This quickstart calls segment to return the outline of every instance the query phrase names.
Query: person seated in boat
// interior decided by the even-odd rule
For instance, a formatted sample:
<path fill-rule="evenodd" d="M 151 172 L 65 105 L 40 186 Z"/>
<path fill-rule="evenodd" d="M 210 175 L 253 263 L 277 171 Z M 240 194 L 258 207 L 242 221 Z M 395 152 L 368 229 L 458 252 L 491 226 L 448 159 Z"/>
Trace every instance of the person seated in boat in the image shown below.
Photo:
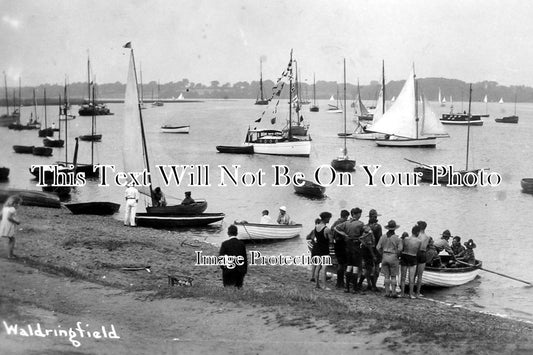
<path fill-rule="evenodd" d="M 154 207 L 164 207 L 167 205 L 166 198 L 162 191 L 160 187 L 156 187 L 153 193 L 153 194 Z"/>
<path fill-rule="evenodd" d="M 442 263 L 434 244 L 434 241 L 432 237 L 429 237 L 428 246 L 427 244 L 426 253 L 426 266 L 433 267 L 441 267 Z"/>
<path fill-rule="evenodd" d="M 442 252 L 443 250 L 447 252 L 448 254 L 453 255 L 453 252 L 448 242 L 451 237 L 451 234 L 449 230 L 445 230 L 442 234 L 441 239 L 438 239 L 440 240 L 434 242 L 435 247 L 438 253 Z"/>
<path fill-rule="evenodd" d="M 461 245 L 461 240 L 460 236 L 455 236 L 452 241 L 451 248 L 453 252 L 454 255 L 456 256 L 462 253 L 465 249 L 466 248 Z"/>
<path fill-rule="evenodd" d="M 286 206 L 281 206 L 279 209 L 279 214 L 277 219 L 277 223 L 280 224 L 284 225 L 288 225 L 292 224 L 290 217 L 287 213 L 286 210 Z"/>
<path fill-rule="evenodd" d="M 192 192 L 189 191 L 185 192 L 185 197 L 182 201 L 181 204 L 184 205 L 189 205 L 195 203 L 195 200 L 191 198 L 191 193 Z"/>
<path fill-rule="evenodd" d="M 272 223 L 272 219 L 269 215 L 269 211 L 267 210 L 263 210 L 262 212 L 262 216 L 260 222 L 260 224 L 274 224 Z"/>
<path fill-rule="evenodd" d="M 456 256 L 456 260 L 458 261 L 460 265 L 456 265 L 459 266 L 464 265 L 464 263 L 470 264 L 471 265 L 475 265 L 476 263 L 475 255 L 473 249 L 476 248 L 476 245 L 472 239 L 467 240 L 464 244 L 466 248 L 461 254 Z"/>

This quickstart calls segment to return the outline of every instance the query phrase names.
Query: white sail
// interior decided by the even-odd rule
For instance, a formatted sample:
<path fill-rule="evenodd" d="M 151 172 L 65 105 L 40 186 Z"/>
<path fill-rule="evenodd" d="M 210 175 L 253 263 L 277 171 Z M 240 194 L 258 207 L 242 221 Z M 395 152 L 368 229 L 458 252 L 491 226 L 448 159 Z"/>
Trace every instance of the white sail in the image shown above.
<path fill-rule="evenodd" d="M 446 103 L 446 98 L 444 97 L 443 96 L 442 103 Z"/>
<path fill-rule="evenodd" d="M 420 129 L 419 136 L 436 137 L 447 137 L 449 136 L 445 129 L 443 125 L 429 103 L 424 96 L 422 96 L 423 108 L 423 113 L 422 118 L 419 123 Z"/>
<path fill-rule="evenodd" d="M 131 52 L 127 81 L 124 106 L 123 129 L 123 159 L 125 172 L 142 172 L 146 167 L 142 138 L 141 115 L 139 107 L 139 96 L 134 65 L 133 53 Z M 138 186 L 140 192 L 150 196 L 150 192 L 148 187 Z"/>
<path fill-rule="evenodd" d="M 502 97 L 501 99 L 500 97 L 499 104 L 503 104 L 504 102 Z"/>
<path fill-rule="evenodd" d="M 374 111 L 372 124 L 374 125 L 376 123 L 383 117 L 383 112 L 386 110 L 383 106 L 383 87 L 382 87 L 379 92 L 375 110 Z"/>
<path fill-rule="evenodd" d="M 179 98 L 178 96 L 177 100 L 184 100 L 184 98 L 183 93 L 180 93 Z"/>
<path fill-rule="evenodd" d="M 415 84 L 414 75 L 414 71 L 412 70 L 401 91 L 391 108 L 385 113 L 381 119 L 372 126 L 371 130 L 374 132 L 398 136 L 398 137 L 413 138 L 417 137 L 416 123 L 415 119 L 416 115 Z"/>
<path fill-rule="evenodd" d="M 488 103 L 488 99 L 487 95 L 485 95 L 483 101 L 484 103 Z"/>
<path fill-rule="evenodd" d="M 438 98 L 438 102 L 441 103 L 442 103 L 441 93 L 441 89 L 439 87 Z"/>

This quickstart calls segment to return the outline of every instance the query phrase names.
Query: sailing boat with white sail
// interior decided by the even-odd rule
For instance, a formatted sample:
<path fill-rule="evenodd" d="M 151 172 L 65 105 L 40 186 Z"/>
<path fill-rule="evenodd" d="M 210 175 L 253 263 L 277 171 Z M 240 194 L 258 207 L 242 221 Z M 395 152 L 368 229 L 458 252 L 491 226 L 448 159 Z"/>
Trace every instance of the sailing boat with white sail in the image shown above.
<path fill-rule="evenodd" d="M 379 121 L 372 125 L 369 131 L 388 135 L 383 139 L 376 139 L 377 146 L 402 147 L 435 147 L 437 143 L 437 138 L 449 137 L 442 125 L 424 97 L 422 95 L 422 110 L 419 110 L 419 105 L 417 84 L 413 67 L 411 72 L 398 97 L 392 106 L 383 116 Z"/>
<path fill-rule="evenodd" d="M 445 98 L 443 99 L 441 95 L 441 90 L 439 87 L 438 97 L 438 101 L 441 107 L 444 107 L 445 106 L 445 102 L 446 102 Z"/>
<path fill-rule="evenodd" d="M 343 111 L 342 107 L 340 105 L 338 97 L 339 99 L 338 87 L 337 89 L 337 97 L 336 101 L 333 95 L 331 96 L 328 104 L 328 108 L 327 112 L 330 113 L 342 113 Z"/>
<path fill-rule="evenodd" d="M 363 103 L 361 97 L 360 90 L 359 81 L 358 79 L 357 88 L 357 93 L 358 91 L 357 100 L 357 116 L 359 121 L 371 121 L 373 118 L 373 114 L 370 113 Z"/>
<path fill-rule="evenodd" d="M 147 213 L 137 213 L 136 218 L 137 224 L 159 228 L 191 226 L 202 226 L 222 220 L 226 216 L 222 213 L 202 213 L 207 207 L 207 202 L 203 200 L 197 200 L 193 204 L 165 206 L 154 206 L 155 202 L 150 174 L 150 166 L 143 119 L 140 107 L 139 95 L 133 50 L 129 41 L 123 48 L 130 48 L 130 59 L 124 105 L 125 109 L 123 122 L 124 132 L 123 158 L 125 172 L 139 172 L 146 171 L 149 177 L 147 186 L 138 186 L 139 191 L 153 202 L 151 207 L 146 207 Z"/>
<path fill-rule="evenodd" d="M 354 171 L 355 167 L 356 161 L 349 158 L 346 143 L 346 111 L 343 115 L 344 121 L 344 145 L 342 151 L 342 155 L 332 160 L 331 165 L 336 171 Z M 344 64 L 344 107 L 346 107 L 346 73 L 345 58 L 343 62 Z"/>

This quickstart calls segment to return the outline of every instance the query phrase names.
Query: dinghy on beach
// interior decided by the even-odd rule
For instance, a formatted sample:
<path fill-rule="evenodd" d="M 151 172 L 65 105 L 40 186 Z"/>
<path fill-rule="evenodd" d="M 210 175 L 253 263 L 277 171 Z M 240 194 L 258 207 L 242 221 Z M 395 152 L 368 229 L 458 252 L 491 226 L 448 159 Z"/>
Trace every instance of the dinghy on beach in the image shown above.
<path fill-rule="evenodd" d="M 235 221 L 234 223 L 238 229 L 238 233 L 237 238 L 243 240 L 276 240 L 289 239 L 299 236 L 302 230 L 302 225 L 300 224 L 289 225 L 271 224 L 250 223 L 243 221 Z"/>

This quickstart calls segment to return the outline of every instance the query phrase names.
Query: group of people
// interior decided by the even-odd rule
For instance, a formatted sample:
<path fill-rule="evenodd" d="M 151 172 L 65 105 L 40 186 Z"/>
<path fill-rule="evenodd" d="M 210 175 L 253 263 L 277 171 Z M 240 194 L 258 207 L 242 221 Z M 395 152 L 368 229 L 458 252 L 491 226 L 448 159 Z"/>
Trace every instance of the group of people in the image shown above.
<path fill-rule="evenodd" d="M 290 217 L 287 213 L 287 210 L 286 206 L 281 206 L 279 209 L 279 213 L 277 218 L 276 221 L 277 224 L 285 225 L 289 225 L 293 224 L 293 223 Z M 260 224 L 274 224 L 273 220 L 270 216 L 269 214 L 269 210 L 263 210 L 262 212 L 262 216 L 260 220 Z"/>
<path fill-rule="evenodd" d="M 409 298 L 421 297 L 422 278 L 426 265 L 433 267 L 458 267 L 476 263 L 473 250 L 476 246 L 471 238 L 462 247 L 460 236 L 454 237 L 451 247 L 448 241 L 452 237 L 449 229 L 443 232 L 440 239 L 435 241 L 426 234 L 427 222 L 419 221 L 411 229 L 411 233 L 405 232 L 400 236 L 395 233 L 400 227 L 394 220 L 390 220 L 384 227 L 378 223 L 378 212 L 374 209 L 369 211 L 367 224 L 361 221 L 362 212 L 361 208 L 353 208 L 350 212 L 342 210 L 338 219 L 328 228 L 332 213 L 322 212 L 316 221 L 314 230 L 307 236 L 312 256 L 324 256 L 334 252 L 337 262 L 337 288 L 344 288 L 345 292 L 356 292 L 363 291 L 363 280 L 367 280 L 366 290 L 378 291 L 376 285 L 380 272 L 384 274 L 385 297 L 405 297 L 405 284 L 407 276 L 409 277 Z M 326 285 L 326 270 L 320 266 L 313 266 L 311 272 L 311 281 L 315 283 L 317 288 L 329 289 Z M 438 254 L 444 250 L 451 256 L 449 262 L 443 262 Z M 398 275 L 400 278 L 400 295 L 396 293 Z M 323 287 L 319 284 L 322 277 Z M 387 233 L 383 235 L 383 227 Z"/>
<path fill-rule="evenodd" d="M 139 199 L 139 191 L 135 186 L 133 182 L 129 182 L 125 191 L 126 208 L 125 209 L 124 226 L 131 226 L 135 228 L 136 224 L 135 220 L 137 207 Z M 160 187 L 156 187 L 152 193 L 152 207 L 163 207 L 167 206 L 166 198 Z M 195 201 L 191 196 L 191 192 L 187 191 L 184 198 L 181 203 L 183 205 L 189 205 L 195 203 Z"/>

